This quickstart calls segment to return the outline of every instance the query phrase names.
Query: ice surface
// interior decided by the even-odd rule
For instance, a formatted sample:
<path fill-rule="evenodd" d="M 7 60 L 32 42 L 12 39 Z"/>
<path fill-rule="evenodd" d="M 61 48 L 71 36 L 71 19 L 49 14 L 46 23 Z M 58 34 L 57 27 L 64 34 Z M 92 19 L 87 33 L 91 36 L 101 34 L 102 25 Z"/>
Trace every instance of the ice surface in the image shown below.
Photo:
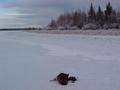
<path fill-rule="evenodd" d="M 55 34 L 41 34 L 31 33 L 19 31 L 15 31 L 11 32 L 0 32 L 0 90 L 119 90 L 120 88 L 120 76 L 119 78 L 120 72 L 120 36 L 101 36 L 79 35 L 67 35 L 59 34 L 61 35 Z M 75 75 L 80 79 L 75 83 L 73 84 L 71 83 L 66 86 L 60 86 L 59 84 L 49 81 L 52 79 L 58 74 L 61 72 L 70 73 L 71 75 Z"/>

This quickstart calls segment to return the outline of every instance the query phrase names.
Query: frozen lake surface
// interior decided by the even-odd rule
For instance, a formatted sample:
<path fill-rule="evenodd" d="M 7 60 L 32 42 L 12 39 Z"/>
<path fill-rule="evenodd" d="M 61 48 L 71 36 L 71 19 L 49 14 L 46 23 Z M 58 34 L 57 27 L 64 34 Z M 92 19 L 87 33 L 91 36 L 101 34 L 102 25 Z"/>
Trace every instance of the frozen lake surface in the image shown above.
<path fill-rule="evenodd" d="M 8 31 L 4 32 L 0 32 L 0 90 L 120 90 L 120 36 L 103 36 L 82 35 L 78 35 L 50 34 L 43 34 L 31 33 L 20 31 Z M 49 81 L 52 79 L 58 74 L 61 72 L 70 73 L 70 75 L 78 76 L 79 80 L 75 83 L 70 83 L 66 86 L 60 86 L 58 83 Z"/>

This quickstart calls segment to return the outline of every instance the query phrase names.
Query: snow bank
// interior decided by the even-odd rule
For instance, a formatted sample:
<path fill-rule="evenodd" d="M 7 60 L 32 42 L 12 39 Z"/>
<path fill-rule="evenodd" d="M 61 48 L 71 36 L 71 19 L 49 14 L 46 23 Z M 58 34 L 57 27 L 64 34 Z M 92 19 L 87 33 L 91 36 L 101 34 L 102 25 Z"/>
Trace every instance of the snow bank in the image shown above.
<path fill-rule="evenodd" d="M 94 30 L 98 29 L 98 26 L 94 24 L 90 23 L 87 24 L 82 27 L 83 30 Z"/>

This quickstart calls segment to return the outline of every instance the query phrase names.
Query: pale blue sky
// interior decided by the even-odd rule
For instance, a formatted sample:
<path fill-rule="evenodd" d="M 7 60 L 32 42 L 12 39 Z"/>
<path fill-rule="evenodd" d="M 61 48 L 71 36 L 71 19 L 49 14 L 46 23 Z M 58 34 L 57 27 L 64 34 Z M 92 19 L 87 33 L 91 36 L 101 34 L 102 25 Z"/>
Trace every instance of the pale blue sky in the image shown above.
<path fill-rule="evenodd" d="M 43 26 L 48 24 L 48 23 L 51 19 L 56 17 L 61 13 L 66 12 L 64 11 L 69 11 L 81 8 L 82 10 L 84 9 L 85 11 L 89 7 L 91 2 L 93 2 L 94 6 L 96 6 L 101 5 L 104 10 L 106 4 L 110 1 L 114 8 L 120 8 L 120 0 L 0 0 L 0 28 L 13 27 L 19 27 L 36 26 Z"/>

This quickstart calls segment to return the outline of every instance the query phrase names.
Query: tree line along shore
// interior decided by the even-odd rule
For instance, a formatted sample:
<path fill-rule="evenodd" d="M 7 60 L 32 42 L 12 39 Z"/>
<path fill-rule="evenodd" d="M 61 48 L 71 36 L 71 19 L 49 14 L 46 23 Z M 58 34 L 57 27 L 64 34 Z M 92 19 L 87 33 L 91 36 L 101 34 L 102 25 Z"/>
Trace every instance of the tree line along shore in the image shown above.
<path fill-rule="evenodd" d="M 108 4 L 106 6 L 105 10 L 102 10 L 103 6 L 101 9 L 101 5 L 100 7 L 99 5 L 97 11 L 94 7 L 93 3 L 91 3 L 89 10 L 87 12 L 79 10 L 77 10 L 70 12 L 66 12 L 60 15 L 57 19 L 51 20 L 51 21 L 48 26 L 47 29 L 62 29 L 60 30 L 68 29 L 72 29 L 70 30 L 75 29 L 114 29 L 112 28 L 116 29 L 120 29 L 120 12 L 119 8 L 118 10 L 115 10 L 112 6 L 110 2 L 108 2 Z"/>

